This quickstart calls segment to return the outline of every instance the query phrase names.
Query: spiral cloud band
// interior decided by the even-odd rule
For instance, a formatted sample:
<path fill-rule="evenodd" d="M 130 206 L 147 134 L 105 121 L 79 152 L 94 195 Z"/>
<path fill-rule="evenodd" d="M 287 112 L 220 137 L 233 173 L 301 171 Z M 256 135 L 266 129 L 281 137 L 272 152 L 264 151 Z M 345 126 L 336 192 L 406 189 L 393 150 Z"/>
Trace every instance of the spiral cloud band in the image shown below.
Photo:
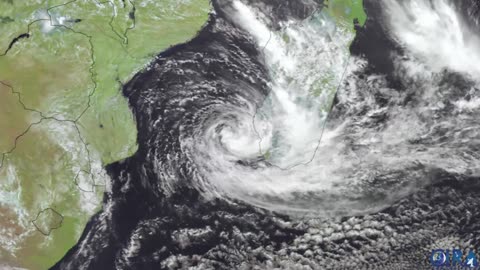
<path fill-rule="evenodd" d="M 214 0 L 209 22 L 194 39 L 159 54 L 146 69 L 136 75 L 122 90 L 137 120 L 139 150 L 133 157 L 107 166 L 107 170 L 112 179 L 112 190 L 106 194 L 103 211 L 93 217 L 79 242 L 53 269 L 214 269 L 248 269 L 252 264 L 267 269 L 422 269 L 429 267 L 424 253 L 441 244 L 473 249 L 480 242 L 478 200 L 480 165 L 480 91 L 478 19 L 479 5 L 473 0 L 458 2 L 443 0 L 368 0 L 364 3 L 369 20 L 355 32 L 337 26 L 320 1 L 306 0 Z"/>

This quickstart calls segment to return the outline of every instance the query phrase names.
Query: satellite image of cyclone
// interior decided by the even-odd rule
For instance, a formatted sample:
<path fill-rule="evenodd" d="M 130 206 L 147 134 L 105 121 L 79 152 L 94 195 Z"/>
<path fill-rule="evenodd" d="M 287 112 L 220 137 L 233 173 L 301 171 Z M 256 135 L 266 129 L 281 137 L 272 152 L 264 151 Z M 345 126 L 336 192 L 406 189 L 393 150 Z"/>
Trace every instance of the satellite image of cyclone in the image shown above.
<path fill-rule="evenodd" d="M 91 219 L 78 243 L 53 269 L 418 269 L 429 268 L 428 254 L 435 248 L 478 248 L 480 243 L 479 203 L 480 141 L 480 89 L 480 40 L 477 1 L 382 0 L 364 2 L 368 19 L 351 44 L 349 59 L 343 59 L 321 10 L 326 3 L 296 0 L 233 1 L 219 0 L 212 3 L 214 9 L 207 23 L 193 40 L 164 51 L 145 69 L 124 86 L 123 91 L 136 118 L 139 148 L 133 157 L 106 167 L 112 179 L 112 192 L 106 194 L 103 210 Z M 333 70 L 330 80 L 338 81 L 338 90 L 330 106 L 327 90 L 314 93 L 316 86 L 322 88 L 322 76 L 326 69 Z"/>
<path fill-rule="evenodd" d="M 151 55 L 147 63 L 118 85 L 136 124 L 136 150 L 124 158 L 104 162 L 106 184 L 97 208 L 84 223 L 74 244 L 65 249 L 50 267 L 55 270 L 176 269 L 480 269 L 480 34 L 480 0 L 211 0 L 205 23 L 188 38 Z M 36 36 L 23 36 L 11 42 L 9 49 L 14 49 Z M 68 220 L 62 218 L 55 227 L 51 221 L 44 232 L 56 232 Z M 49 206 L 51 216 L 64 214 L 57 203 Z M 40 212 L 32 222 L 39 231 L 42 227 L 37 221 L 45 212 Z M 108 144 L 113 137 L 98 135 L 102 143 Z M 13 254 L 7 265 L 20 265 Z M 125 133 L 135 128 L 116 124 Z M 127 18 L 134 20 L 135 5 Z"/>

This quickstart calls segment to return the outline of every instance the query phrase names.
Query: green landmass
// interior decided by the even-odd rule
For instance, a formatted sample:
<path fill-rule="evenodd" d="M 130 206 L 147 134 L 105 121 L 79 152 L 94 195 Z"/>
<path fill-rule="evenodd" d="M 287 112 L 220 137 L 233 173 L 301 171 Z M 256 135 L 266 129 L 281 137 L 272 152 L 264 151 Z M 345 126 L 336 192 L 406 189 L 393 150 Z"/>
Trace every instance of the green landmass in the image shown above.
<path fill-rule="evenodd" d="M 334 20 L 337 27 L 337 33 L 341 35 L 345 35 L 349 36 L 349 40 L 343 46 L 343 50 L 346 55 L 349 56 L 349 48 L 355 37 L 356 33 L 355 26 L 362 26 L 365 24 L 367 17 L 363 7 L 363 0 L 325 0 L 325 7 L 323 11 L 327 14 Z M 322 79 L 314 83 L 312 94 L 318 97 L 323 93 L 326 95 L 326 99 L 332 101 L 323 104 L 322 111 L 329 111 L 339 85 L 336 79 L 336 75 L 332 72 L 324 74 Z"/>
<path fill-rule="evenodd" d="M 325 4 L 327 5 L 327 9 L 330 14 L 334 17 L 338 19 L 338 23 L 341 24 L 347 28 L 353 30 L 354 28 L 354 21 L 358 20 L 359 27 L 365 24 L 367 17 L 363 7 L 363 0 L 326 0 Z"/>
<path fill-rule="evenodd" d="M 30 269 L 46 269 L 60 259 L 76 242 L 90 216 L 101 207 L 101 200 L 108 179 L 103 170 L 104 165 L 128 157 L 136 151 L 136 129 L 132 114 L 119 90 L 130 77 L 145 66 L 156 54 L 172 45 L 186 41 L 192 37 L 206 21 L 210 6 L 208 0 L 113 0 L 104 2 L 91 0 L 24 0 L 20 1 L 0 0 L 0 90 L 0 190 L 0 263 Z M 336 19 L 339 26 L 353 33 L 353 22 L 356 18 L 362 26 L 366 19 L 361 0 L 330 0 L 327 12 Z M 26 32 L 29 36 L 14 43 L 8 53 L 4 54 L 13 40 Z M 328 74 L 319 84 L 319 88 L 324 88 L 332 80 Z"/>
<path fill-rule="evenodd" d="M 42 1 L 30 0 L 17 1 L 1 0 L 0 5 L 0 55 L 6 51 L 12 41 L 21 34 L 28 33 L 29 37 L 18 40 L 5 55 L 0 56 L 0 135 L 0 262 L 10 266 L 31 269 L 46 269 L 60 259 L 77 241 L 89 217 L 101 207 L 101 200 L 108 180 L 103 170 L 104 165 L 128 157 L 136 151 L 136 129 L 133 117 L 125 99 L 120 92 L 123 83 L 140 70 L 159 52 L 168 47 L 191 39 L 206 21 L 210 7 L 209 0 L 182 1 L 170 0 L 113 0 L 104 2 L 87 0 Z M 51 208 L 62 215 L 62 221 L 53 211 L 41 212 Z M 42 229 L 38 230 L 35 226 L 34 219 Z"/>

